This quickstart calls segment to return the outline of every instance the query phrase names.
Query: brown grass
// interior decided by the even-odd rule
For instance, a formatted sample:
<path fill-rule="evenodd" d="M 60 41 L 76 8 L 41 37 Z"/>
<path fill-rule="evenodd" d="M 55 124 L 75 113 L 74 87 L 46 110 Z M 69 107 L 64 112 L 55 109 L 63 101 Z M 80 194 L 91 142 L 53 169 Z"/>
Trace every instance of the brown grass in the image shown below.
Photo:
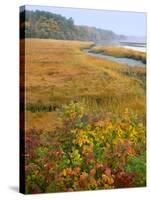
<path fill-rule="evenodd" d="M 145 73 L 145 68 L 130 68 L 124 65 L 118 64 L 114 62 L 103 59 L 90 56 L 81 51 L 81 48 L 85 48 L 90 47 L 92 43 L 87 42 L 55 40 L 39 39 L 26 39 L 25 42 L 26 49 L 25 50 L 26 57 L 25 61 L 26 93 L 26 105 L 30 105 L 35 108 L 35 112 L 31 112 L 30 109 L 26 113 L 26 128 L 34 127 L 48 129 L 53 129 L 60 123 L 58 118 L 57 111 L 62 105 L 68 103 L 72 100 L 84 102 L 90 112 L 103 112 L 107 111 L 119 113 L 127 107 L 133 110 L 143 116 L 145 113 Z M 44 108 L 49 108 L 49 106 L 56 107 L 56 109 L 50 111 L 46 110 L 42 110 L 44 104 Z M 36 107 L 38 104 L 38 112 L 36 112 Z"/>
<path fill-rule="evenodd" d="M 110 46 L 95 46 L 97 47 L 93 47 L 91 50 L 91 52 L 98 53 L 103 53 L 104 55 L 108 55 L 116 57 L 119 57 L 132 58 L 136 60 L 140 60 L 144 63 L 146 63 L 146 53 L 133 50 L 127 48 Z"/>

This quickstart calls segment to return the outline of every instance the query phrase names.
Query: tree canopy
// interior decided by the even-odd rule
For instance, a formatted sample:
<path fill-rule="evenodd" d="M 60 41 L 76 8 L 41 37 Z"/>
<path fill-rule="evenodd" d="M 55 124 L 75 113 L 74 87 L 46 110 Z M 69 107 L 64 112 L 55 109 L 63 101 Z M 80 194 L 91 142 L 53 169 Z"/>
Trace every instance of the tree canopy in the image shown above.
<path fill-rule="evenodd" d="M 123 39 L 126 37 L 122 35 L 118 35 L 111 31 L 93 27 L 85 26 L 79 26 L 75 25 L 72 17 L 68 18 L 64 17 L 60 15 L 49 12 L 41 11 L 38 10 L 34 11 L 25 10 L 20 13 L 20 23 L 21 33 L 23 30 L 24 34 L 21 35 L 21 38 L 25 37 L 26 38 L 46 38 L 72 40 L 80 40 L 84 41 L 88 40 L 93 41 L 106 40 L 119 39 Z"/>

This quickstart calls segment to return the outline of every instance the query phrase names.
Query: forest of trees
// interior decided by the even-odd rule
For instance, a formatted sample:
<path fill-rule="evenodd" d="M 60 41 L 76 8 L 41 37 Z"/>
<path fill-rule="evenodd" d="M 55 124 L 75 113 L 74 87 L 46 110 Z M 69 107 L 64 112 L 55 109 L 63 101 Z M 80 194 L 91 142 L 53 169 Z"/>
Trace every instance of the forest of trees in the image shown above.
<path fill-rule="evenodd" d="M 25 10 L 27 11 L 22 11 L 20 14 L 20 18 L 21 38 L 47 38 L 71 40 L 80 40 L 84 41 L 88 40 L 93 41 L 106 40 L 121 39 L 125 39 L 125 35 L 118 35 L 113 32 L 109 30 L 99 29 L 94 27 L 84 26 L 80 26 L 74 25 L 74 22 L 72 18 L 67 19 L 67 18 L 60 15 L 49 12 L 41 11 L 35 10 L 37 11 L 31 11 Z"/>

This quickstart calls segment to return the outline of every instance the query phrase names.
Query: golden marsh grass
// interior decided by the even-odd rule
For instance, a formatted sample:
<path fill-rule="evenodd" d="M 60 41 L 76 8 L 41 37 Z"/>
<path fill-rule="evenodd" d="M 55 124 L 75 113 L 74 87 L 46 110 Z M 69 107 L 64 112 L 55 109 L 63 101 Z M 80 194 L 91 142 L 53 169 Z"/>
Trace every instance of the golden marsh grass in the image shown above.
<path fill-rule="evenodd" d="M 146 54 L 145 52 L 141 52 L 133 50 L 127 48 L 112 46 L 95 46 L 97 47 L 93 47 L 91 50 L 92 52 L 97 53 L 102 53 L 106 55 L 114 56 L 115 57 L 119 57 L 132 58 L 137 60 L 141 60 L 144 63 L 146 63 Z"/>
<path fill-rule="evenodd" d="M 26 83 L 25 87 L 26 91 L 26 127 L 31 128 L 35 127 L 45 129 L 53 129 L 60 124 L 57 114 L 57 110 L 64 104 L 66 104 L 73 100 L 82 102 L 86 105 L 89 112 L 108 112 L 121 113 L 126 107 L 141 115 L 141 117 L 145 115 L 145 103 L 146 99 L 145 94 L 145 83 L 146 69 L 141 67 L 128 67 L 128 66 L 103 59 L 89 56 L 80 50 L 83 48 L 88 48 L 94 43 L 90 42 L 70 41 L 44 39 L 25 39 L 25 53 L 26 57 L 25 62 L 25 71 Z M 119 51 L 121 55 L 120 49 L 110 48 L 108 52 L 113 54 Z M 45 120 L 47 121 L 50 119 L 48 123 L 43 124 Z M 126 51 L 129 53 L 133 53 L 132 49 L 131 51 Z M 42 125 L 40 125 L 42 121 Z"/>

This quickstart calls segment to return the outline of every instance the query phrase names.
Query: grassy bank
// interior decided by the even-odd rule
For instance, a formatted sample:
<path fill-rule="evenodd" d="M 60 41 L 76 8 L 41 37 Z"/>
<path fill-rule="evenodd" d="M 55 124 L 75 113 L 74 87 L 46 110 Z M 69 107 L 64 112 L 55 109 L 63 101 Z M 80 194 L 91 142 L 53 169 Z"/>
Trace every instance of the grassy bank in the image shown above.
<path fill-rule="evenodd" d="M 116 57 L 120 57 L 131 58 L 136 60 L 140 60 L 144 63 L 146 63 L 146 53 L 133 50 L 121 47 L 107 46 L 108 47 L 104 46 L 95 46 L 97 47 L 93 47 L 91 50 L 91 52 L 96 53 L 103 53 L 104 55 L 108 55 Z"/>

